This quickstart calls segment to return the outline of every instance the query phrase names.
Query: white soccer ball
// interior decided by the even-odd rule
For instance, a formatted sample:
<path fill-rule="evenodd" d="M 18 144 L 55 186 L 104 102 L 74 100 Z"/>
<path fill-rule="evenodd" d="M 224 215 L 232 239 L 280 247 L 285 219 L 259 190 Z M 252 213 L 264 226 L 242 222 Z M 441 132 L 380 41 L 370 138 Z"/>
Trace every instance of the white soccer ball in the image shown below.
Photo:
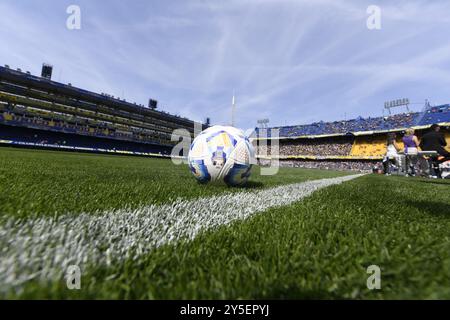
<path fill-rule="evenodd" d="M 255 155 L 254 149 L 242 130 L 228 126 L 212 126 L 199 134 L 194 140 L 190 147 L 188 158 L 189 166 L 193 174 L 198 181 L 202 183 L 214 182 L 215 181 L 224 182 L 228 185 L 233 186 L 242 185 L 246 183 L 250 175 L 252 165 Z"/>

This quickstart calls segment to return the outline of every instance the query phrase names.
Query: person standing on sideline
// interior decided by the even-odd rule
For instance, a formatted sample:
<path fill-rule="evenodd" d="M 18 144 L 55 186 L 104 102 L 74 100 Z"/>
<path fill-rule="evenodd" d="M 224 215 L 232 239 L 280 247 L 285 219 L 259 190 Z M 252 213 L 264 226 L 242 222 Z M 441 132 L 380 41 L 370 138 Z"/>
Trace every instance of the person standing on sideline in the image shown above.
<path fill-rule="evenodd" d="M 442 132 L 440 132 L 440 127 L 438 124 L 434 124 L 430 127 L 431 131 L 422 136 L 420 147 L 423 151 L 436 151 L 439 155 L 430 157 L 429 164 L 430 176 L 434 178 L 440 178 L 441 174 L 439 168 L 439 164 L 446 161 L 446 160 L 450 160 L 450 153 L 445 148 L 447 143 Z"/>
<path fill-rule="evenodd" d="M 391 163 L 398 167 L 400 163 L 399 159 L 399 155 L 398 152 L 402 150 L 401 149 L 400 145 L 396 142 L 396 133 L 389 133 L 388 136 L 386 144 L 387 144 L 387 150 L 384 160 L 383 158 L 384 171 L 386 175 L 390 175 L 391 173 Z"/>
<path fill-rule="evenodd" d="M 420 147 L 423 151 L 436 151 L 440 155 L 446 158 L 450 158 L 450 153 L 445 148 L 447 143 L 442 132 L 440 132 L 440 126 L 437 124 L 433 124 L 430 128 L 430 132 L 424 134 L 421 140 Z"/>
<path fill-rule="evenodd" d="M 418 158 L 418 153 L 419 141 L 417 137 L 414 133 L 414 129 L 408 128 L 405 132 L 403 139 L 404 147 L 404 151 L 406 159 L 406 173 L 408 177 L 408 175 L 415 176 L 415 166 L 417 162 Z"/>

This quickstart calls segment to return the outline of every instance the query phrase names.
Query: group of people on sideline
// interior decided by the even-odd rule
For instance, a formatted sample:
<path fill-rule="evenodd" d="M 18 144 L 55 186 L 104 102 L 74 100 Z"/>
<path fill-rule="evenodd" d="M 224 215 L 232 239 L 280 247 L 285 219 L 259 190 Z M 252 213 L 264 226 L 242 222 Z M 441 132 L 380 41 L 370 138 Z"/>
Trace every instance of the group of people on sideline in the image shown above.
<path fill-rule="evenodd" d="M 450 160 L 450 153 L 444 148 L 447 144 L 443 134 L 440 130 L 440 126 L 434 123 L 428 132 L 421 137 L 420 141 L 415 134 L 414 129 L 410 128 L 406 130 L 404 136 L 402 137 L 403 149 L 397 141 L 397 135 L 394 133 L 389 133 L 387 140 L 387 150 L 386 155 L 383 161 L 385 174 L 390 175 L 393 167 L 398 169 L 403 167 L 407 176 L 416 176 L 416 166 L 419 162 L 420 171 L 422 176 L 429 176 L 435 178 L 441 178 L 441 173 L 439 169 L 439 164 L 444 162 Z M 429 155 L 420 155 L 420 151 L 430 152 Z"/>

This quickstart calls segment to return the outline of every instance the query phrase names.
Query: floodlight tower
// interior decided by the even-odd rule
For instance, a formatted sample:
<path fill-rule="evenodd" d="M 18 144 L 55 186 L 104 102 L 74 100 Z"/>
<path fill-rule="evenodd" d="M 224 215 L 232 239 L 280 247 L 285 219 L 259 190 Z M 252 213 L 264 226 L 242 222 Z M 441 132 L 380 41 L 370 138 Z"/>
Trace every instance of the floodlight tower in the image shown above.
<path fill-rule="evenodd" d="M 410 100 L 407 98 L 402 98 L 404 99 L 399 99 L 390 101 L 386 101 L 384 104 L 384 108 L 388 110 L 389 114 L 390 116 L 391 114 L 391 109 L 394 108 L 402 106 L 406 106 L 407 112 L 410 112 L 409 108 Z"/>
<path fill-rule="evenodd" d="M 257 124 L 259 125 L 259 128 L 267 129 L 268 127 L 269 119 L 265 118 L 267 119 L 261 119 L 257 120 Z"/>

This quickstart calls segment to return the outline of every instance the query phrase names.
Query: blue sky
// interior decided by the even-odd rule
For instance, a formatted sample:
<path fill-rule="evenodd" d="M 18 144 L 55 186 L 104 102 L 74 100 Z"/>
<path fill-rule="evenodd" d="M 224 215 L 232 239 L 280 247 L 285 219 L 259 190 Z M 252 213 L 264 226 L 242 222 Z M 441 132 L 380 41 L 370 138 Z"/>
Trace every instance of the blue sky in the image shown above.
<path fill-rule="evenodd" d="M 132 0 L 128 1 L 72 0 L 0 0 L 0 63 L 39 74 L 42 62 L 54 64 L 53 79 L 98 92 L 105 92 L 147 105 L 148 97 L 156 98 L 163 110 L 201 121 L 209 116 L 214 124 L 228 124 L 230 120 L 230 106 L 233 89 L 237 100 L 237 126 L 244 128 L 254 127 L 258 118 L 269 118 L 271 126 L 309 123 L 321 120 L 325 121 L 382 115 L 384 101 L 406 97 L 419 104 L 411 106 L 420 111 L 426 98 L 435 104 L 450 103 L 450 1 L 421 1 L 259 0 L 202 1 L 194 0 L 174 1 Z M 66 29 L 67 7 L 73 4 L 81 7 L 81 30 Z M 366 26 L 368 5 L 378 5 L 381 9 L 381 30 L 369 30 Z"/>

